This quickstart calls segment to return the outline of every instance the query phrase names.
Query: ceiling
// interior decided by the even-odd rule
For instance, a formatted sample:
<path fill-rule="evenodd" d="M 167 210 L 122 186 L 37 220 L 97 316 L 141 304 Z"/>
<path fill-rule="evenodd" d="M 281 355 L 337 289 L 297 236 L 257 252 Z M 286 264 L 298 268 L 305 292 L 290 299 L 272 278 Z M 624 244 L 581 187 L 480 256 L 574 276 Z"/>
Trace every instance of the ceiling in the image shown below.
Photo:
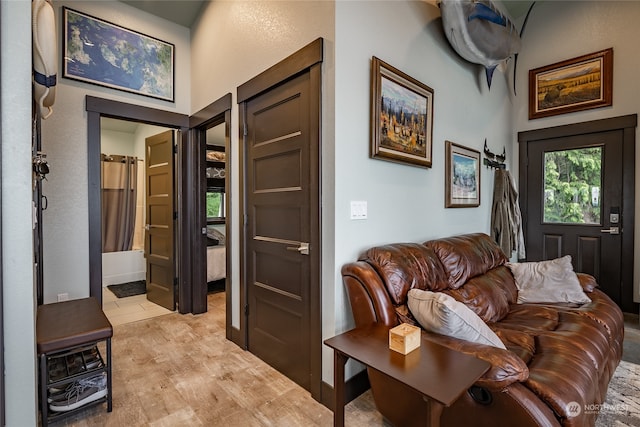
<path fill-rule="evenodd" d="M 199 15 L 204 4 L 213 0 L 119 0 L 122 2 L 154 15 L 183 26 L 190 28 Z M 525 0 L 494 0 L 498 3 L 502 4 L 512 19 L 516 20 L 526 14 L 533 1 Z"/>
<path fill-rule="evenodd" d="M 199 15 L 204 4 L 211 0 L 171 0 L 167 1 L 149 0 L 119 0 L 122 2 L 151 14 L 183 26 L 190 28 Z"/>

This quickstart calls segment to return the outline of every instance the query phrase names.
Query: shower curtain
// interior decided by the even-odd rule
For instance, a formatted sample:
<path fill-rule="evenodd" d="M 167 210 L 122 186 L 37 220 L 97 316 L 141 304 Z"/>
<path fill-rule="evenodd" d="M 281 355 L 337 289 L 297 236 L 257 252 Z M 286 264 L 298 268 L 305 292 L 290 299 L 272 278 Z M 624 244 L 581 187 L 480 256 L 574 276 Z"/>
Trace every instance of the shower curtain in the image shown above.
<path fill-rule="evenodd" d="M 101 165 L 102 199 L 102 252 L 128 251 L 132 249 L 135 222 L 137 183 L 137 157 L 102 154 Z"/>

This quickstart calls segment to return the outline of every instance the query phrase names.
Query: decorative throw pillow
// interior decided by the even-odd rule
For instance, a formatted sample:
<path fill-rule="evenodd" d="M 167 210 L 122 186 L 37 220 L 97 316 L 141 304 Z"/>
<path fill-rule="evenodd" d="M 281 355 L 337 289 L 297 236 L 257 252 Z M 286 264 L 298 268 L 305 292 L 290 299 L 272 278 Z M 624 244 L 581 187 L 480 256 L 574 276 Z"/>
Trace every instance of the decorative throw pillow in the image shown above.
<path fill-rule="evenodd" d="M 480 317 L 462 303 L 447 294 L 416 289 L 411 289 L 408 293 L 408 305 L 409 309 L 417 321 L 425 330 L 460 339 L 506 349 L 506 347 L 493 331 L 484 323 Z"/>
<path fill-rule="evenodd" d="M 507 263 L 513 274 L 518 291 L 518 303 L 587 303 L 591 302 L 590 298 L 584 293 L 577 276 L 573 269 L 570 254 L 553 260 L 537 262 L 513 263 Z"/>

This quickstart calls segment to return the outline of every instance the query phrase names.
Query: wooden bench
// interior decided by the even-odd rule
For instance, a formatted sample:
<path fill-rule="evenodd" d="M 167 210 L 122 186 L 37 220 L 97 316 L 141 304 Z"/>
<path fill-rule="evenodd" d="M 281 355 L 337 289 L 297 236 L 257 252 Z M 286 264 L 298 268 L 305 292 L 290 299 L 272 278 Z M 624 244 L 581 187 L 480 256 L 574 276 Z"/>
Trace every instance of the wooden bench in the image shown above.
<path fill-rule="evenodd" d="M 43 427 L 47 427 L 49 422 L 68 416 L 90 406 L 106 402 L 108 412 L 112 412 L 112 379 L 111 348 L 112 326 L 104 314 L 97 299 L 90 297 L 38 306 L 36 324 L 37 351 L 39 358 L 39 366 L 40 408 Z M 102 372 L 106 372 L 107 388 L 106 396 L 75 409 L 53 414 L 49 411 L 48 392 L 52 387 L 60 388 L 80 380 L 98 375 Z M 72 370 L 66 365 L 62 367 L 67 370 L 60 377 L 52 376 L 49 367 L 54 361 L 66 364 L 67 360 L 79 361 Z M 88 364 L 85 356 L 88 352 L 95 352 L 99 361 L 95 366 Z M 103 360 L 97 348 L 97 344 L 106 340 L 106 360 Z"/>

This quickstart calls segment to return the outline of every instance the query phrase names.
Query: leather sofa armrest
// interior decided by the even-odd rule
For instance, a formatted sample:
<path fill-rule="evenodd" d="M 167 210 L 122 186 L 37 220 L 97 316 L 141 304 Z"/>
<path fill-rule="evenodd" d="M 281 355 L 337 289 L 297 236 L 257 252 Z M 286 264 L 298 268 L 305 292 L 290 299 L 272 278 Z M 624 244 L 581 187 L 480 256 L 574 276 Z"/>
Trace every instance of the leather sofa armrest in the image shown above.
<path fill-rule="evenodd" d="M 487 345 L 463 340 L 456 338 L 432 333 L 428 333 L 426 338 L 448 348 L 467 354 L 474 356 L 491 364 L 490 368 L 475 384 L 492 391 L 501 391 L 508 387 L 511 383 L 525 381 L 529 376 L 529 370 L 525 362 L 512 351 L 499 348 Z"/>
<path fill-rule="evenodd" d="M 584 292 L 589 293 L 593 292 L 598 286 L 596 280 L 593 276 L 586 273 L 576 273 L 581 286 Z"/>

